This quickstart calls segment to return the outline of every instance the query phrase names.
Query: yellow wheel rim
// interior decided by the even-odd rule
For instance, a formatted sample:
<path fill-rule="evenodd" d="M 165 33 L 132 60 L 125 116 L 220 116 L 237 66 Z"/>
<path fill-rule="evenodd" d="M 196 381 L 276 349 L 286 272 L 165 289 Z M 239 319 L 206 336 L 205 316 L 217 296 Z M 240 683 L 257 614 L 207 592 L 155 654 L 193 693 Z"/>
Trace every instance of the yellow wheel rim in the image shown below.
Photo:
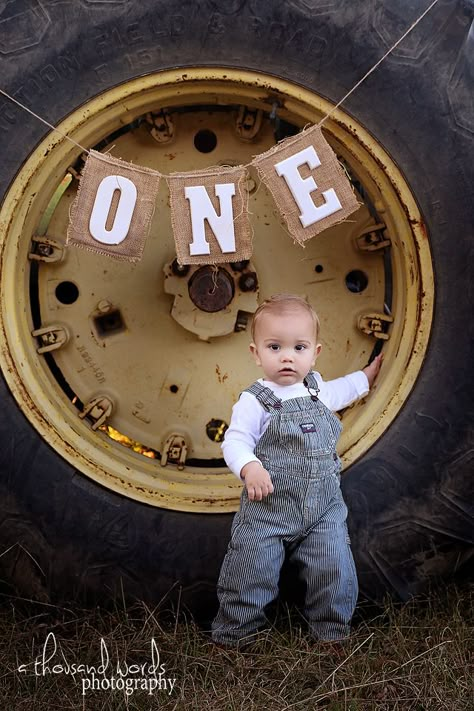
<path fill-rule="evenodd" d="M 405 402 L 419 374 L 429 337 L 434 297 L 429 242 L 416 202 L 402 175 L 375 138 L 339 108 L 324 125 L 325 135 L 346 167 L 365 204 L 350 221 L 326 231 L 302 249 L 292 242 L 265 187 L 250 181 L 250 208 L 254 234 L 254 252 L 249 270 L 256 272 L 259 291 L 239 289 L 239 271 L 228 271 L 237 284 L 230 330 L 223 311 L 193 319 L 188 307 L 178 307 L 188 296 L 188 277 L 171 272 L 174 253 L 166 185 L 161 185 L 151 231 L 141 263 L 132 266 L 72 248 L 64 249 L 69 210 L 76 191 L 79 149 L 57 133 L 51 133 L 32 153 L 6 195 L 1 212 L 3 269 L 1 275 L 2 321 L 1 368 L 19 406 L 44 439 L 81 472 L 110 489 L 149 504 L 184 511 L 220 512 L 236 510 L 241 485 L 223 466 L 219 443 L 238 393 L 259 375 L 247 353 L 249 316 L 260 299 L 281 290 L 306 294 L 321 317 L 323 350 L 318 366 L 326 380 L 363 367 L 375 349 L 383 349 L 384 365 L 379 379 L 369 396 L 342 413 L 344 432 L 339 446 L 345 467 L 360 457 L 382 436 Z M 277 78 L 252 72 L 197 68 L 148 75 L 111 89 L 73 112 L 57 129 L 87 148 L 103 145 L 115 155 L 166 174 L 220 164 L 247 164 L 275 142 L 271 107 L 277 107 L 278 120 L 297 129 L 317 122 L 331 110 L 331 104 L 312 92 Z M 97 400 L 113 404 L 103 426 L 95 428 L 83 408 Z M 238 131 L 239 112 L 247 111 L 259 125 L 252 136 Z M 170 135 L 152 136 L 165 115 Z M 183 469 L 173 458 L 182 438 Z M 62 343 L 51 350 L 41 348 L 57 339 Z M 197 136 L 213 137 L 211 144 L 197 141 Z M 167 449 L 169 456 L 166 466 L 160 458 Z"/>

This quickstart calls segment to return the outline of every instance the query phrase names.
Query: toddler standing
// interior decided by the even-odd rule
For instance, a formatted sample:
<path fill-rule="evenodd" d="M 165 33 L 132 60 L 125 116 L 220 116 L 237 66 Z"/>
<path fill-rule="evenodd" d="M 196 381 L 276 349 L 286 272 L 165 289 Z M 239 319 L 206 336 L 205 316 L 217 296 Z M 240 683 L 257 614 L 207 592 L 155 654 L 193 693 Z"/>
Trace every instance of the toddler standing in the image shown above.
<path fill-rule="evenodd" d="M 280 572 L 286 553 L 297 566 L 306 585 L 304 612 L 312 635 L 321 640 L 336 640 L 347 636 L 358 593 L 357 578 L 346 525 L 347 511 L 339 485 L 340 460 L 336 452 L 336 446 L 342 427 L 334 413 L 367 393 L 381 367 L 382 356 L 378 356 L 365 369 L 326 383 L 312 368 L 320 352 L 318 317 L 306 300 L 292 294 L 278 294 L 261 303 L 253 318 L 251 352 L 265 376 L 245 390 L 233 408 L 231 421 L 222 446 L 225 460 L 230 469 L 244 481 L 240 510 L 235 515 L 228 550 L 221 568 L 218 584 L 219 610 L 212 627 L 213 640 L 226 645 L 236 645 L 266 623 L 264 608 L 277 597 Z"/>

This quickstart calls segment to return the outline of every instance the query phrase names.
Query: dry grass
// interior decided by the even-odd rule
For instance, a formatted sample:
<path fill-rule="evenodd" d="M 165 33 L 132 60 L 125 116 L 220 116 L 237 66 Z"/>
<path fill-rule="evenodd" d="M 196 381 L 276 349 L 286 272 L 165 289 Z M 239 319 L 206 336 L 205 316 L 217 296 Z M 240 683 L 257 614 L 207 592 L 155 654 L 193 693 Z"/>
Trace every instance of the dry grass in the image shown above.
<path fill-rule="evenodd" d="M 212 645 L 207 632 L 187 621 L 163 622 L 154 611 L 141 604 L 125 611 L 77 610 L 30 604 L 5 597 L 0 613 L 0 703 L 2 711 L 80 711 L 151 711 L 156 709 L 210 711 L 264 710 L 281 711 L 309 711 L 314 708 L 335 711 L 363 711 L 373 709 L 381 711 L 470 711 L 473 707 L 472 641 L 473 587 L 459 588 L 448 588 L 427 599 L 400 606 L 389 603 L 377 613 L 362 610 L 352 637 L 342 652 L 327 644 L 312 642 L 301 629 L 296 613 L 280 615 L 273 629 L 259 635 L 251 648 L 241 652 L 225 650 Z M 125 664 L 147 664 L 145 670 L 128 669 L 128 679 L 149 680 L 154 677 L 149 665 L 162 666 L 164 679 L 177 679 L 171 694 L 168 680 L 149 694 L 150 688 L 138 688 L 128 695 L 124 690 L 89 690 L 81 694 L 87 672 L 66 673 L 67 665 L 80 664 L 100 666 L 102 637 L 102 662 L 108 660 L 107 670 L 98 679 L 117 679 L 117 661 L 125 674 Z M 42 656 L 51 672 L 42 673 Z M 21 665 L 30 665 L 22 672 Z"/>

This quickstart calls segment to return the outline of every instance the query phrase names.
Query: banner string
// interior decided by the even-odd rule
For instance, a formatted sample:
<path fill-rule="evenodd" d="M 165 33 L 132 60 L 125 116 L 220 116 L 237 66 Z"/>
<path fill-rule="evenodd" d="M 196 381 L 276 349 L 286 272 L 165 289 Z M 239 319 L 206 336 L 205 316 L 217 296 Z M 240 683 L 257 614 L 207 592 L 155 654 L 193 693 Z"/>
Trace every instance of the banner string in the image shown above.
<path fill-rule="evenodd" d="M 434 0 L 417 19 L 405 32 L 399 39 L 377 62 L 342 98 L 327 114 L 316 126 L 321 127 L 325 121 L 333 115 L 333 114 L 341 105 L 378 67 L 396 48 L 418 24 L 433 7 L 437 4 L 439 0 Z"/>
<path fill-rule="evenodd" d="M 72 143 L 86 153 L 90 154 L 89 150 L 77 142 L 68 135 L 63 133 L 53 125 L 20 102 L 15 98 L 8 94 L 7 92 L 0 88 L 0 93 L 24 110 L 32 115 L 47 126 L 64 138 Z"/>
<path fill-rule="evenodd" d="M 433 0 L 429 6 L 425 10 L 411 25 L 404 33 L 394 44 L 376 63 L 342 98 L 321 120 L 316 127 L 321 127 L 326 120 L 331 117 L 334 113 L 347 99 L 381 64 L 398 46 L 436 4 L 440 0 Z M 89 155 L 90 151 L 66 134 L 63 133 L 45 119 L 34 112 L 15 98 L 0 88 L 0 93 L 14 103 L 64 138 L 72 143 L 82 151 Z"/>

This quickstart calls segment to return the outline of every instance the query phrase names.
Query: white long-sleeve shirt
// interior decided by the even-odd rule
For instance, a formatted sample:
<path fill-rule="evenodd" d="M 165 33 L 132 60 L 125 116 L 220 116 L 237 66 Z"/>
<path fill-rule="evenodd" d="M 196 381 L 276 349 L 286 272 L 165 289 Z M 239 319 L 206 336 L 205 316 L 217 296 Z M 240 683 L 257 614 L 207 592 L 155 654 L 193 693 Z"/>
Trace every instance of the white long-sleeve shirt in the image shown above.
<path fill-rule="evenodd" d="M 231 471 L 240 479 L 240 474 L 244 466 L 251 461 L 259 461 L 254 452 L 257 444 L 267 427 L 271 416 L 251 393 L 244 391 L 233 407 L 230 425 L 226 432 L 222 448 L 225 461 Z M 357 371 L 348 375 L 329 381 L 325 382 L 317 371 L 314 374 L 318 383 L 319 391 L 318 398 L 333 412 L 340 410 L 367 394 L 369 390 L 368 379 L 363 371 Z M 270 388 L 279 399 L 286 400 L 291 398 L 311 396 L 303 383 L 297 383 L 293 385 L 282 386 L 259 378 L 258 382 L 264 386 Z"/>

